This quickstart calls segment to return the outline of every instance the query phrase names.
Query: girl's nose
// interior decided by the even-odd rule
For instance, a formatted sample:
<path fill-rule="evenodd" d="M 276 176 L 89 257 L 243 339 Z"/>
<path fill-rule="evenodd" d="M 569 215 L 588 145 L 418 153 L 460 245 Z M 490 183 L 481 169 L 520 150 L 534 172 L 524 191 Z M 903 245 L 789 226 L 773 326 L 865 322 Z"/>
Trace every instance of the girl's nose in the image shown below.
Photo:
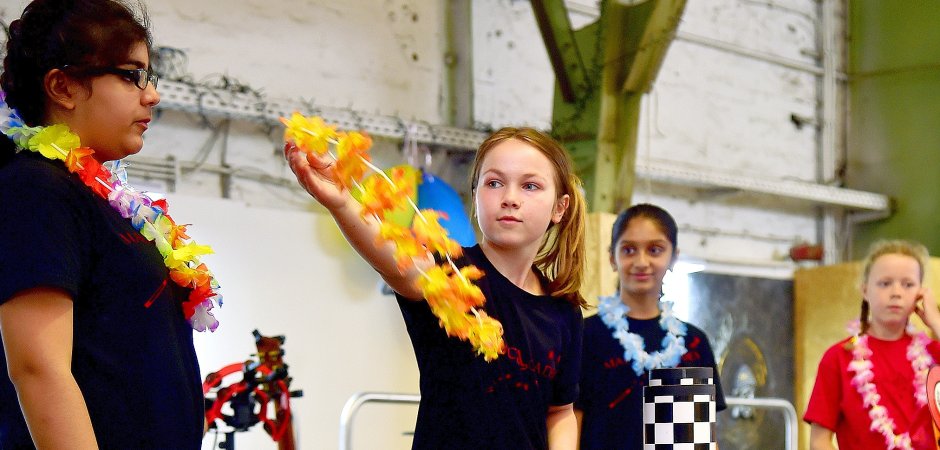
<path fill-rule="evenodd" d="M 510 188 L 506 193 L 503 198 L 502 203 L 502 207 L 504 208 L 517 209 L 519 206 L 519 202 L 515 194 L 514 194 Z"/>
<path fill-rule="evenodd" d="M 143 90 L 142 103 L 146 106 L 152 107 L 157 105 L 160 101 L 160 96 L 155 87 L 152 83 L 148 83 L 147 87 Z"/>

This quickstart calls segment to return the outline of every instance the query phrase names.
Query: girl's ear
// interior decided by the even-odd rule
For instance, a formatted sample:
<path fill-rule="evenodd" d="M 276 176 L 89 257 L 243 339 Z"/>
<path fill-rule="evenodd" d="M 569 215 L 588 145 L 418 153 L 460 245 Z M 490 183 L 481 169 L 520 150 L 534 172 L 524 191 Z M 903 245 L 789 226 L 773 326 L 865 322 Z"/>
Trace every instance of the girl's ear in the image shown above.
<path fill-rule="evenodd" d="M 674 248 L 673 254 L 668 267 L 668 270 L 671 271 L 673 270 L 676 263 L 678 259 L 679 253 L 679 251 L 677 247 L 675 250 Z"/>
<path fill-rule="evenodd" d="M 556 224 L 560 222 L 563 217 L 565 212 L 569 206 L 570 198 L 569 194 L 565 194 L 556 201 L 555 209 L 552 216 L 552 222 Z"/>
<path fill-rule="evenodd" d="M 75 97 L 77 90 L 77 85 L 75 81 L 61 70 L 56 68 L 47 72 L 43 79 L 44 87 L 47 97 L 51 104 L 60 108 L 71 110 L 75 108 Z"/>

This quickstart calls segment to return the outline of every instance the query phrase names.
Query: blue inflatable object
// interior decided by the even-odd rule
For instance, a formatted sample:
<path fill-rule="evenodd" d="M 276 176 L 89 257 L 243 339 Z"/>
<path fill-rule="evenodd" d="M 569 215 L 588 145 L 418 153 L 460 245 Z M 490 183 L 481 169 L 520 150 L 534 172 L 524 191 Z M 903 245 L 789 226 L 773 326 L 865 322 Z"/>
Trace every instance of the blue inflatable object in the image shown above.
<path fill-rule="evenodd" d="M 441 225 L 448 230 L 449 237 L 466 247 L 470 247 L 476 244 L 476 239 L 472 225 L 466 213 L 461 200 L 457 192 L 445 182 L 426 171 L 422 171 L 422 179 L 417 191 L 418 207 L 422 209 L 431 209 L 443 212 L 447 215 L 448 219 L 441 219 Z"/>

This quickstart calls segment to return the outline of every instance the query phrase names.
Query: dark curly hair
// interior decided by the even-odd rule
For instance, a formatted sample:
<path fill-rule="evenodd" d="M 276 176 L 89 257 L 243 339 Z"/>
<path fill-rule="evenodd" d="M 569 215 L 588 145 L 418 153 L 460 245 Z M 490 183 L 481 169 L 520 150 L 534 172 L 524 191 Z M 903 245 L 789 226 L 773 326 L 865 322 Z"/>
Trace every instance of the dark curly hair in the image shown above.
<path fill-rule="evenodd" d="M 50 70 L 68 65 L 75 66 L 112 66 L 124 63 L 135 44 L 144 43 L 150 53 L 152 42 L 147 14 L 142 4 L 136 0 L 134 7 L 118 0 L 35 0 L 26 6 L 20 18 L 13 21 L 9 27 L 0 85 L 6 96 L 6 102 L 18 111 L 23 120 L 30 126 L 44 125 L 47 99 L 44 87 L 44 77 Z M 12 143 L 7 139 L 1 139 L 3 147 L 12 153 Z"/>

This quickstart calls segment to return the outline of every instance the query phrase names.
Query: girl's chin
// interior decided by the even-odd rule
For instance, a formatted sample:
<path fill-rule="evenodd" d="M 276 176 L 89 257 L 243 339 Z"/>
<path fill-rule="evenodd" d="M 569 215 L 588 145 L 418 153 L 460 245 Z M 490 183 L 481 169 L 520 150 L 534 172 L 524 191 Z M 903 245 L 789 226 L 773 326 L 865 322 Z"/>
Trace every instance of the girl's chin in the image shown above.
<path fill-rule="evenodd" d="M 883 325 L 891 327 L 906 327 L 909 321 L 910 314 L 905 315 L 901 313 L 899 313 L 890 317 L 885 317 L 881 322 Z"/>
<path fill-rule="evenodd" d="M 121 159 L 139 153 L 142 149 L 143 146 L 142 143 L 135 143 L 127 146 L 115 153 L 116 159 Z"/>
<path fill-rule="evenodd" d="M 659 290 L 655 290 L 650 288 L 644 287 L 632 287 L 628 286 L 626 290 L 627 295 L 633 298 L 640 299 L 646 298 L 659 299 Z"/>

